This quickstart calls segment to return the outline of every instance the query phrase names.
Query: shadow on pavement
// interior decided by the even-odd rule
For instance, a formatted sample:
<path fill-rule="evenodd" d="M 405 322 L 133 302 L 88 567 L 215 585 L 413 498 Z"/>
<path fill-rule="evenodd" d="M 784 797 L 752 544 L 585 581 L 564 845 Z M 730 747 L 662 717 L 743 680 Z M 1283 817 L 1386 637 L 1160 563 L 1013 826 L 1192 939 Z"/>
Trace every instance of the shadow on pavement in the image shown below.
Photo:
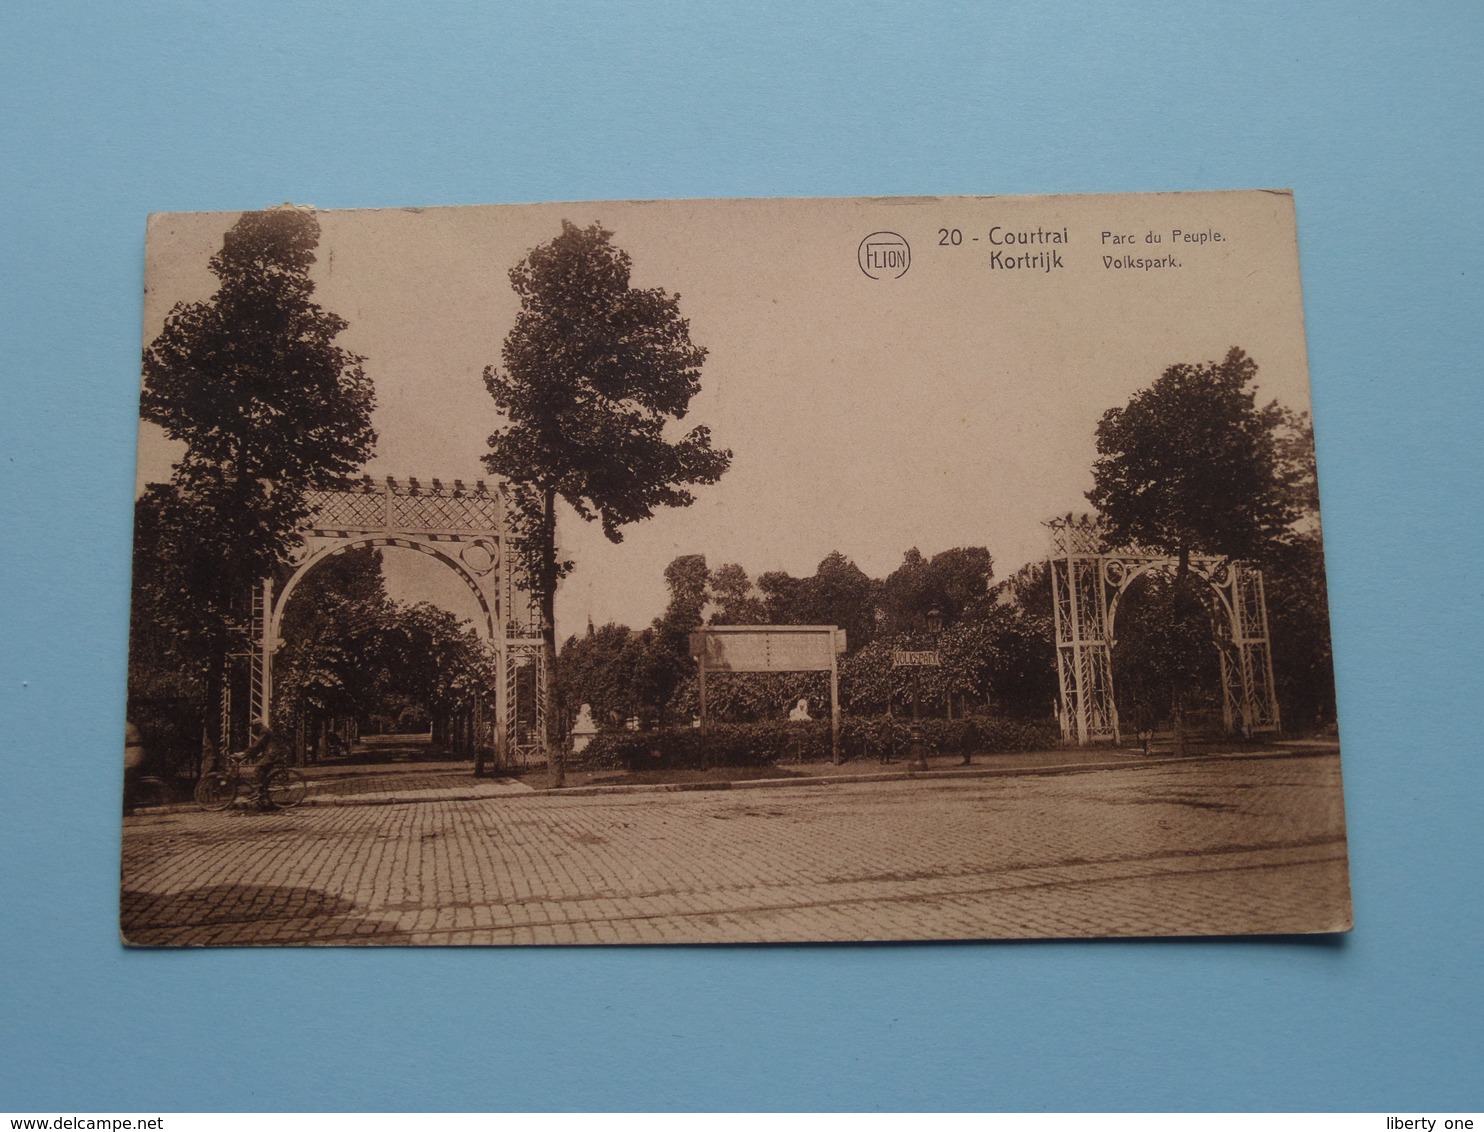
<path fill-rule="evenodd" d="M 157 893 L 123 890 L 121 902 L 121 924 L 126 938 L 134 942 L 136 933 L 162 928 L 175 929 L 218 926 L 227 924 L 329 917 L 348 914 L 356 908 L 353 902 L 327 892 L 312 888 L 242 884 L 222 884 L 194 888 L 172 893 Z"/>

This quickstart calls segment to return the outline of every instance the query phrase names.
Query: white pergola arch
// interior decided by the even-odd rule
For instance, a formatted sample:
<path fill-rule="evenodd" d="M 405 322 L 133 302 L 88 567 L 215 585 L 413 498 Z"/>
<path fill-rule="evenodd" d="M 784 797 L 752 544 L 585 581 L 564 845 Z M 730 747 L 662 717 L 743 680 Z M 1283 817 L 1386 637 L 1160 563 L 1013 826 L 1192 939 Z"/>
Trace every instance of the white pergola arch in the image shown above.
<path fill-rule="evenodd" d="M 1118 607 L 1136 578 L 1176 566 L 1175 557 L 1140 547 L 1104 549 L 1101 530 L 1094 519 L 1068 516 L 1047 522 L 1051 535 L 1050 567 L 1060 696 L 1058 711 L 1064 740 L 1084 745 L 1099 741 L 1121 742 L 1111 663 Z M 1279 709 L 1275 691 L 1262 572 L 1249 562 L 1211 556 L 1192 556 L 1188 566 L 1216 598 L 1221 615 L 1214 620 L 1223 691 L 1223 719 L 1227 731 L 1248 735 L 1280 731 Z"/>
<path fill-rule="evenodd" d="M 309 493 L 311 512 L 298 531 L 299 541 L 288 577 L 278 586 L 268 577 L 254 589 L 250 623 L 247 627 L 250 699 L 248 717 L 268 723 L 272 714 L 274 656 L 283 644 L 280 634 L 284 613 L 296 587 L 322 563 L 360 547 L 398 547 L 425 554 L 454 571 L 470 591 L 482 611 L 480 630 L 495 648 L 501 675 L 491 693 L 495 708 L 492 741 L 502 760 L 508 755 L 526 756 L 539 747 L 546 677 L 538 614 L 524 586 L 507 564 L 505 552 L 505 502 L 502 489 L 475 482 L 385 478 L 382 482 L 366 477 L 346 487 Z M 521 670 L 533 666 L 535 703 L 528 713 L 537 724 L 523 733 L 518 726 Z M 233 710 L 229 693 L 223 696 L 224 736 L 229 736 Z"/>

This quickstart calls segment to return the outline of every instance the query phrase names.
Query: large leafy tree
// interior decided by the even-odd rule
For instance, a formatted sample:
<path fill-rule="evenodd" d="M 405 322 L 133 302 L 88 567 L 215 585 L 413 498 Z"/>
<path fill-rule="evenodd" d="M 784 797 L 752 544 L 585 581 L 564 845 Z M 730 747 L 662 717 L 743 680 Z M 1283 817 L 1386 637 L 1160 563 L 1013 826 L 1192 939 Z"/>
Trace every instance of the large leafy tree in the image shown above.
<path fill-rule="evenodd" d="M 1279 434 L 1288 418 L 1276 401 L 1259 407 L 1253 386 L 1259 367 L 1241 349 L 1233 347 L 1221 361 L 1172 365 L 1148 388 L 1137 392 L 1125 407 L 1108 409 L 1096 429 L 1098 458 L 1093 467 L 1094 488 L 1086 495 L 1103 516 L 1106 541 L 1112 545 L 1139 544 L 1177 559 L 1168 608 L 1173 611 L 1191 607 L 1189 558 L 1196 554 L 1259 559 L 1285 536 L 1297 513 L 1293 504 L 1295 486 L 1280 457 Z M 1172 689 L 1172 704 L 1180 745 L 1184 747 L 1184 697 L 1189 678 L 1181 665 L 1165 675 Z"/>
<path fill-rule="evenodd" d="M 179 497 L 169 485 L 151 485 L 135 504 L 128 675 L 128 716 L 140 730 L 157 769 L 194 774 L 200 761 L 205 713 L 203 653 L 198 639 L 192 636 L 192 624 L 181 613 L 190 603 L 194 574 L 188 518 L 182 512 Z"/>
<path fill-rule="evenodd" d="M 490 437 L 486 467 L 510 483 L 514 507 L 513 546 L 540 607 L 548 670 L 556 673 L 554 607 L 557 586 L 573 564 L 557 554 L 556 503 L 563 499 L 585 520 L 598 521 L 610 541 L 621 542 L 623 526 L 651 517 L 658 507 L 686 507 L 694 501 L 691 486 L 716 482 L 730 465 L 731 452 L 714 448 L 704 424 L 672 439 L 673 423 L 684 418 L 697 391 L 706 349 L 691 342 L 688 321 L 681 315 L 678 295 L 630 286 L 631 257 L 611 243 L 612 233 L 596 225 L 582 229 L 564 220 L 561 234 L 530 252 L 509 274 L 522 308 L 502 347 L 502 364 L 485 368 L 484 383 L 508 423 Z M 562 781 L 560 703 L 549 705 L 547 745 L 555 783 Z"/>
<path fill-rule="evenodd" d="M 180 597 L 171 614 L 202 657 L 206 705 L 217 698 L 243 601 L 252 585 L 286 564 L 296 523 L 307 514 L 306 492 L 340 482 L 370 457 L 376 438 L 370 420 L 375 395 L 361 358 L 335 342 L 348 323 L 312 301 L 314 285 L 309 276 L 321 230 L 312 210 L 287 208 L 243 214 L 208 264 L 220 285 L 210 300 L 176 304 L 157 338 L 144 350 L 141 416 L 187 447 L 154 505 L 157 519 L 174 530 L 161 533 L 160 546 L 177 550 L 180 561 L 160 564 L 159 570 Z M 216 730 L 219 713 L 207 710 L 208 730 Z"/>
<path fill-rule="evenodd" d="M 710 585 L 711 600 L 715 607 L 709 619 L 711 625 L 757 625 L 767 622 L 767 611 L 763 601 L 744 568 L 739 563 L 726 564 L 711 572 Z"/>
<path fill-rule="evenodd" d="M 1221 362 L 1171 365 L 1149 388 L 1137 392 L 1125 407 L 1108 409 L 1096 430 L 1098 458 L 1093 467 L 1094 487 L 1086 496 L 1102 515 L 1110 544 L 1140 544 L 1177 557 L 1182 577 L 1193 553 L 1258 559 L 1295 517 L 1280 469 L 1277 430 L 1285 423 L 1285 412 L 1275 401 L 1258 407 L 1253 386 L 1259 367 L 1241 349 L 1233 347 Z"/>
<path fill-rule="evenodd" d="M 762 595 L 766 622 L 774 624 L 835 625 L 846 630 L 848 647 L 853 651 L 871 641 L 875 627 L 875 604 L 879 583 L 868 577 L 850 558 L 838 551 L 832 551 L 821 560 L 812 576 L 797 578 L 783 571 L 766 572 L 758 577 L 757 586 Z"/>
<path fill-rule="evenodd" d="M 1263 562 L 1275 680 L 1285 724 L 1302 730 L 1332 724 L 1335 714 L 1335 687 L 1313 434 L 1308 414 L 1288 412 L 1277 435 L 1280 471 L 1291 506 L 1298 515 L 1286 536 L 1275 545 Z"/>
<path fill-rule="evenodd" d="M 653 707 L 662 723 L 677 688 L 697 668 L 689 649 L 689 634 L 703 625 L 703 612 L 708 599 L 709 570 L 703 555 L 682 555 L 672 560 L 665 570 L 664 577 L 670 596 L 665 612 L 655 620 L 638 675 L 638 683 L 642 698 Z"/>
<path fill-rule="evenodd" d="M 882 629 L 891 633 L 904 633 L 920 630 L 930 612 L 937 610 L 945 626 L 951 626 L 968 617 L 983 616 L 989 602 L 989 584 L 993 574 L 993 558 L 986 547 L 959 547 L 943 551 L 927 560 L 915 546 L 904 554 L 902 564 L 885 579 L 881 589 Z"/>

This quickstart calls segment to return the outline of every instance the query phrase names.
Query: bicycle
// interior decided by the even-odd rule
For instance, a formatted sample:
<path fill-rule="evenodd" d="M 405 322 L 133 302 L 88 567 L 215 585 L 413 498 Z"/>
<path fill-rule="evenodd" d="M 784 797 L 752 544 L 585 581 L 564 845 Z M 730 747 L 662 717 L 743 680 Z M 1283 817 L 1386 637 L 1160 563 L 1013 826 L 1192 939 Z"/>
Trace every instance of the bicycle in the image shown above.
<path fill-rule="evenodd" d="M 197 784 L 194 796 L 195 803 L 205 810 L 224 810 L 235 802 L 244 785 L 255 785 L 252 777 L 257 771 L 256 765 L 247 765 L 247 751 L 227 755 L 225 766 L 203 774 Z M 266 785 L 266 793 L 271 806 L 280 809 L 289 809 L 303 801 L 308 791 L 308 781 L 302 773 L 291 767 L 280 765 L 269 769 Z"/>

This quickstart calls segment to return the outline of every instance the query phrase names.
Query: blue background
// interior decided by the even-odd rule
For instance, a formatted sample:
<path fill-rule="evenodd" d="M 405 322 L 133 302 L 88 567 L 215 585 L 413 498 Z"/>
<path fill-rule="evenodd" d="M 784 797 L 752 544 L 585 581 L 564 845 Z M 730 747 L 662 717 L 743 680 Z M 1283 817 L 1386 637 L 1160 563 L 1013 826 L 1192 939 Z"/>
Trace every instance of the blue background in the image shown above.
<path fill-rule="evenodd" d="M 1139 4 L 732 4 L 134 3 L 12 3 L 0 10 L 0 532 L 0 1109 L 821 1107 L 1479 1109 L 1484 1103 L 1481 841 L 1481 391 L 1484 8 L 1475 3 Z M 116 941 L 119 778 L 144 222 L 147 211 L 256 208 L 285 199 L 336 207 L 599 198 L 1128 191 L 1272 186 L 1296 189 L 1339 679 L 1357 930 L 1344 941 L 1211 941 L 709 949 L 125 952 Z"/>

